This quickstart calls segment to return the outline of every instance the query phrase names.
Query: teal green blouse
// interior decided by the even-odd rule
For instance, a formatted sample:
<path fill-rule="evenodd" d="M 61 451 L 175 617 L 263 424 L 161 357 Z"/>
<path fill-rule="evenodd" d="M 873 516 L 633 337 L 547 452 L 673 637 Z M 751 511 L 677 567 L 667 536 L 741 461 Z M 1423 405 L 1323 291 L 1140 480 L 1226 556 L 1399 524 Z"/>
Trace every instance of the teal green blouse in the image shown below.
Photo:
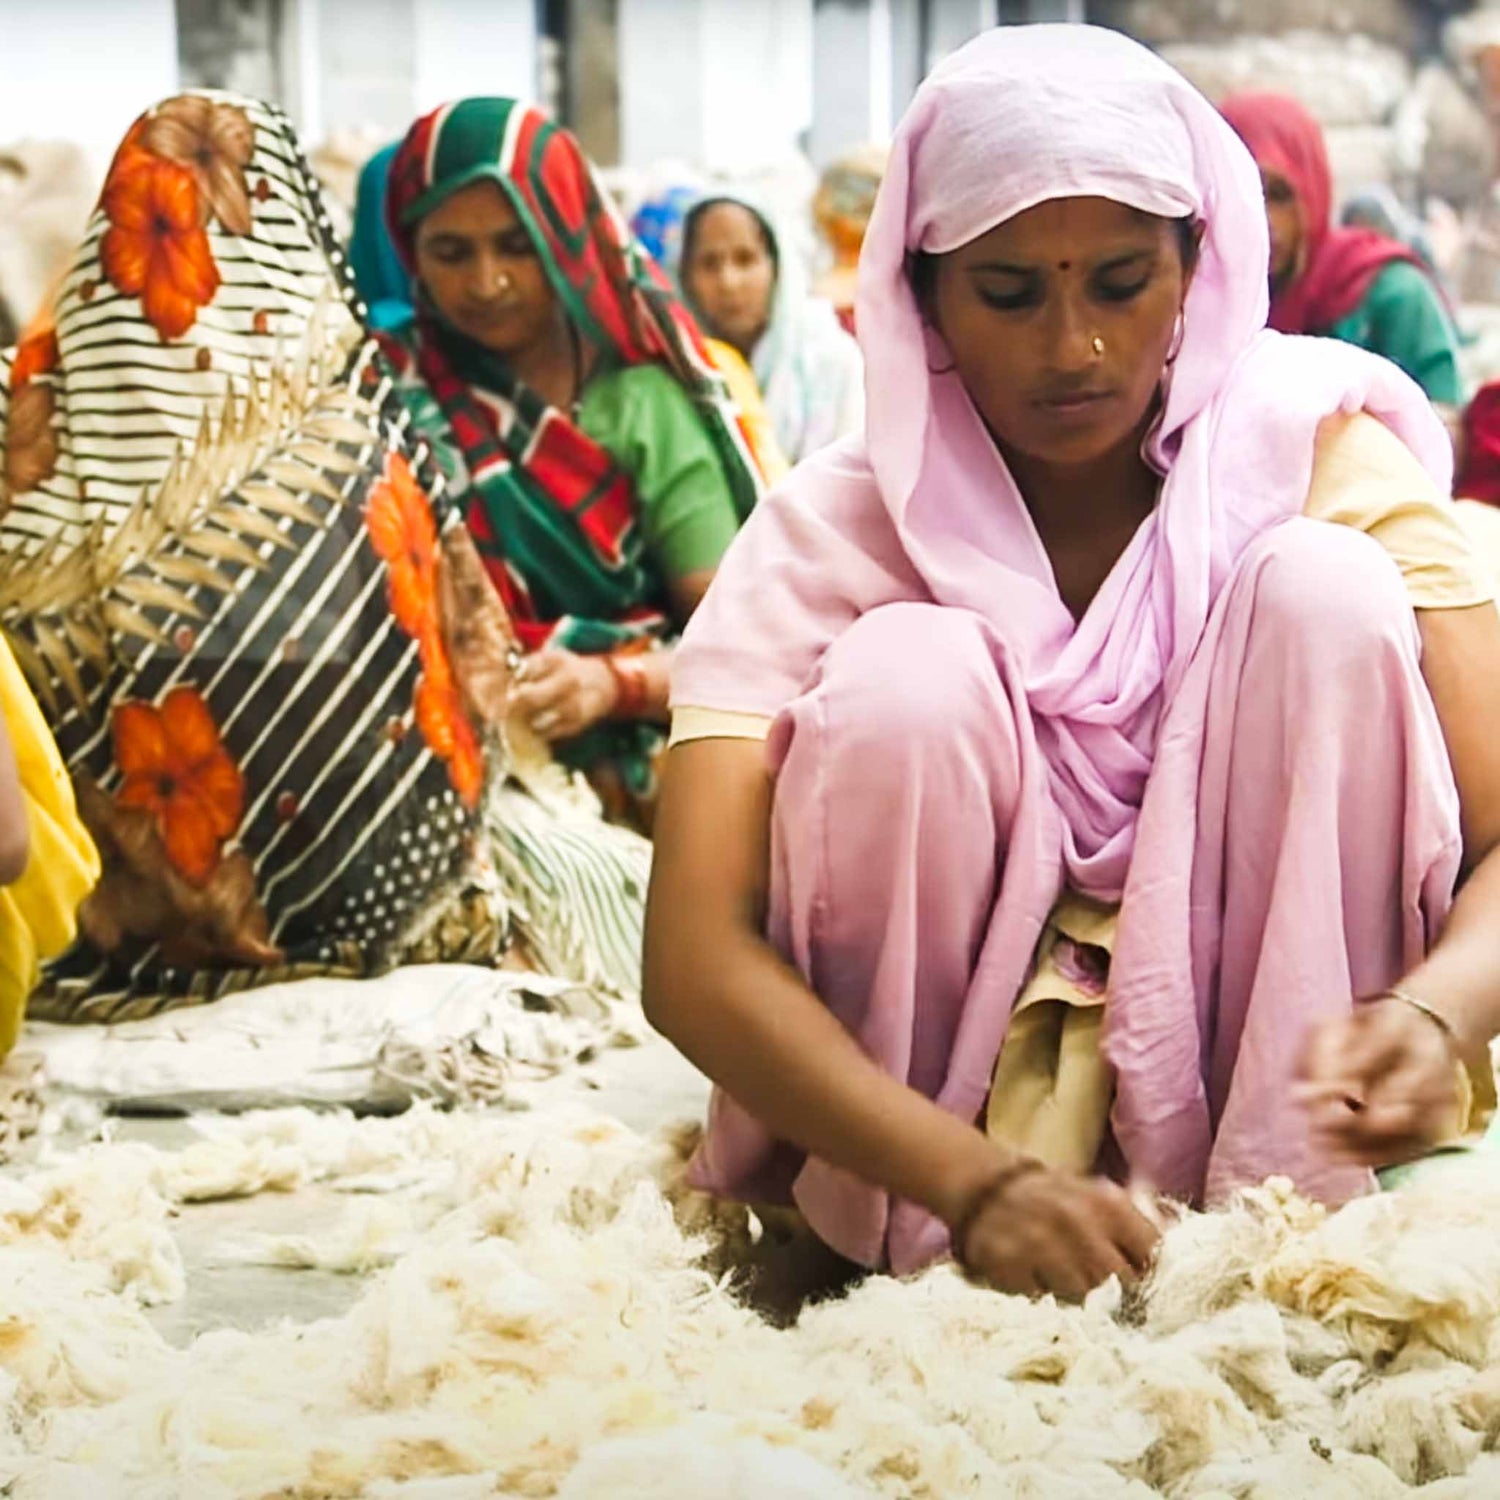
<path fill-rule="evenodd" d="M 1372 282 L 1358 306 L 1326 331 L 1327 335 L 1379 354 L 1395 363 L 1421 385 L 1433 402 L 1457 406 L 1462 402 L 1462 391 L 1457 360 L 1457 334 L 1439 293 L 1427 273 L 1409 262 L 1398 261 L 1388 264 Z"/>

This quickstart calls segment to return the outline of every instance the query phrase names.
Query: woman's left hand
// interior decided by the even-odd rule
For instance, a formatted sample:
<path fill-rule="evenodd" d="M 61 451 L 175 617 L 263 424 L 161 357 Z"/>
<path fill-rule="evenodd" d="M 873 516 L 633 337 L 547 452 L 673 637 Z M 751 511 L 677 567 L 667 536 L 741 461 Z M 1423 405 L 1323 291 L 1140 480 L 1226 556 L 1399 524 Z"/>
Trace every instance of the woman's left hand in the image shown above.
<path fill-rule="evenodd" d="M 607 717 L 614 708 L 619 693 L 613 675 L 602 659 L 562 650 L 544 650 L 526 658 L 516 672 L 510 698 L 511 711 L 525 719 L 536 734 L 550 743 L 574 738 Z"/>
<path fill-rule="evenodd" d="M 1435 1021 L 1400 999 L 1388 997 L 1359 1004 L 1349 1017 L 1318 1027 L 1308 1041 L 1297 1088 L 1315 1138 L 1331 1155 L 1366 1166 L 1379 1167 L 1413 1159 L 1435 1147 L 1454 1129 L 1459 1105 L 1458 1055 L 1453 1041 Z"/>

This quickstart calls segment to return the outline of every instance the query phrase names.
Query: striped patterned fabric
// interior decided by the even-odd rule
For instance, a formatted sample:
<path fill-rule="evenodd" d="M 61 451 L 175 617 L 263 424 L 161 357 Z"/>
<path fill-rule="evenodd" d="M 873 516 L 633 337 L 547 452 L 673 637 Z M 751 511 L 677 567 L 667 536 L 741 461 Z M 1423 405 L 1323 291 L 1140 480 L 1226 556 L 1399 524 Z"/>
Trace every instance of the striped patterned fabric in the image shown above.
<path fill-rule="evenodd" d="M 205 92 L 166 100 L 128 134 L 54 311 L 54 328 L 0 357 L 0 623 L 45 705 L 106 868 L 80 916 L 85 939 L 53 968 L 31 1010 L 56 1019 L 116 1019 L 301 974 L 369 974 L 413 956 L 497 962 L 516 942 L 619 994 L 634 992 L 648 847 L 606 828 L 591 809 L 552 810 L 507 780 L 502 742 L 476 719 L 446 643 L 437 582 L 443 532 L 462 523 L 442 502 L 442 483 L 360 324 L 361 311 L 313 178 L 283 115 L 253 101 Z"/>

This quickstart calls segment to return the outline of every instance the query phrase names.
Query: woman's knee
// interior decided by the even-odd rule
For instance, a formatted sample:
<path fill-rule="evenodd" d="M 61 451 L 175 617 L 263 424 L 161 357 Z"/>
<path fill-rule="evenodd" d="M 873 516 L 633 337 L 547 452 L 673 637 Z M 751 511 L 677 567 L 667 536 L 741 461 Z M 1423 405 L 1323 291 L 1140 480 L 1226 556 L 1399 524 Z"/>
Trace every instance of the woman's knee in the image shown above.
<path fill-rule="evenodd" d="M 927 604 L 895 604 L 871 610 L 851 625 L 827 652 L 815 691 L 824 701 L 827 724 L 848 750 L 873 752 L 901 761 L 935 752 L 948 754 L 977 740 L 999 746 L 1009 739 L 1005 696 L 986 625 L 968 611 Z"/>
<path fill-rule="evenodd" d="M 1271 640 L 1311 665 L 1332 665 L 1362 655 L 1378 645 L 1416 644 L 1413 610 L 1400 571 L 1388 553 L 1371 537 L 1346 526 L 1298 518 L 1281 524 L 1256 542 L 1246 560 L 1255 568 L 1255 605 L 1253 635 L 1263 643 Z"/>

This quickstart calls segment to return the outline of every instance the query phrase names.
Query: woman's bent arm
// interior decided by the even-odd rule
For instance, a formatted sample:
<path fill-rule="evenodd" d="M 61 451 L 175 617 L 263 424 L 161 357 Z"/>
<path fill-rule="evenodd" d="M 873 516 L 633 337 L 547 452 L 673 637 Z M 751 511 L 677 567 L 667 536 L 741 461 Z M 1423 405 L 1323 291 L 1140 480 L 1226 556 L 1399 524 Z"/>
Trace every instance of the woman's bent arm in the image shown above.
<path fill-rule="evenodd" d="M 1358 1007 L 1348 1020 L 1324 1027 L 1312 1037 L 1302 1071 L 1313 1128 L 1329 1149 L 1375 1167 L 1422 1155 L 1452 1130 L 1457 1092 L 1454 1052 L 1474 1071 L 1489 1069 L 1489 1042 L 1500 1030 L 1500 614 L 1491 603 L 1469 609 L 1419 611 L 1423 673 L 1442 727 L 1459 794 L 1465 878 L 1444 929 L 1426 958 L 1403 979 L 1399 989 L 1418 1004 L 1400 998 Z"/>
<path fill-rule="evenodd" d="M 656 822 L 656 849 L 646 927 L 644 991 L 647 1016 L 686 1056 L 777 1136 L 922 1206 L 950 1223 L 1004 1161 L 998 1149 L 979 1132 L 884 1072 L 762 937 L 766 912 L 772 783 L 760 741 L 714 739 L 688 742 L 671 751 Z"/>
<path fill-rule="evenodd" d="M 760 742 L 728 739 L 691 741 L 671 751 L 655 828 L 656 850 L 646 927 L 644 990 L 647 1018 L 774 1135 L 929 1211 L 961 1233 L 955 1251 L 971 1269 L 1004 1290 L 1078 1297 L 1111 1274 L 1130 1275 L 1148 1261 L 1157 1233 L 1115 1184 L 1042 1169 L 1012 1175 L 1018 1157 L 883 1070 L 762 937 L 767 909 L 772 785 Z"/>

